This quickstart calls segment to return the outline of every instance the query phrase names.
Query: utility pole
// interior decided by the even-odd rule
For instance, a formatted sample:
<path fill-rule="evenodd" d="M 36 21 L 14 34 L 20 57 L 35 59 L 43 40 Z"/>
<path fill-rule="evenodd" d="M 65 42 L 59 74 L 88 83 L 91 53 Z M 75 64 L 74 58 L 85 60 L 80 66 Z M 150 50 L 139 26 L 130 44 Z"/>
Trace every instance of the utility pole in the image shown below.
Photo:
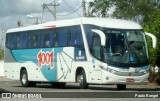
<path fill-rule="evenodd" d="M 55 0 L 53 5 L 54 7 L 54 15 L 56 21 L 56 6 L 60 6 L 59 3 L 56 4 Z"/>
<path fill-rule="evenodd" d="M 42 3 L 43 9 L 47 8 L 50 12 L 50 14 L 51 12 L 54 18 L 55 21 L 56 19 L 56 7 L 61 5 L 58 4 L 60 3 L 56 3 L 55 0 L 53 4 L 52 3 L 48 4 L 46 4 Z M 49 6 L 53 6 L 54 8 L 54 12 L 53 12 L 47 7 Z"/>
<path fill-rule="evenodd" d="M 82 4 L 83 12 L 83 17 L 86 17 L 87 16 L 86 11 L 86 9 L 85 2 L 86 4 L 85 0 L 82 0 Z"/>

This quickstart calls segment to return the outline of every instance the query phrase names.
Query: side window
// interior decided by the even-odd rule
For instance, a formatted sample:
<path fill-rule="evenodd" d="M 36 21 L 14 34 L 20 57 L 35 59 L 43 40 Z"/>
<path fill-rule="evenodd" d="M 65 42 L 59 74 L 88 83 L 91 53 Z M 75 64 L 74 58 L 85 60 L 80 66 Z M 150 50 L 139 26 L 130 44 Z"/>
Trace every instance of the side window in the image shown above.
<path fill-rule="evenodd" d="M 41 37 L 41 47 L 50 48 L 48 47 L 53 47 L 54 45 L 54 31 L 44 31 L 46 32 L 42 32 Z"/>
<path fill-rule="evenodd" d="M 99 59 L 101 59 L 101 50 L 100 45 L 101 47 L 100 43 L 101 45 L 100 38 L 100 37 L 94 33 L 93 38 L 93 42 L 92 51 L 92 55 Z"/>
<path fill-rule="evenodd" d="M 7 39 L 6 46 L 10 49 L 16 49 L 16 44 L 17 46 L 16 42 L 17 38 L 16 40 L 16 34 L 12 33 L 11 33 L 7 35 Z"/>
<path fill-rule="evenodd" d="M 67 40 L 67 46 L 71 46 L 71 33 L 70 29 L 68 29 Z"/>
<path fill-rule="evenodd" d="M 53 47 L 54 45 L 54 31 L 50 31 L 50 38 L 49 36 L 50 43 L 50 47 Z"/>
<path fill-rule="evenodd" d="M 57 31 L 57 37 L 58 35 L 57 40 L 57 46 L 63 47 L 64 45 L 64 47 L 67 46 L 67 38 L 68 32 L 68 28 L 58 28 Z"/>
<path fill-rule="evenodd" d="M 54 45 L 55 47 L 58 46 L 58 34 L 55 29 L 54 38 Z"/>
<path fill-rule="evenodd" d="M 45 48 L 51 47 L 50 44 L 50 33 L 48 32 L 43 32 L 41 35 L 41 46 L 43 47 L 47 47 Z"/>
<path fill-rule="evenodd" d="M 16 49 L 19 49 L 20 47 L 20 41 L 19 43 L 20 38 L 19 34 L 17 34 L 16 39 Z"/>
<path fill-rule="evenodd" d="M 71 28 L 71 45 L 74 46 L 76 45 L 76 31 L 72 26 Z"/>
<path fill-rule="evenodd" d="M 17 35 L 17 48 L 22 49 L 23 49 L 27 48 L 28 42 L 28 33 L 24 32 L 25 33 L 21 33 Z"/>
<path fill-rule="evenodd" d="M 77 47 L 81 49 L 84 49 L 84 47 L 82 35 L 81 31 L 80 26 L 73 26 L 75 27 L 71 27 L 71 45 Z"/>
<path fill-rule="evenodd" d="M 87 38 L 88 46 L 91 52 L 93 40 L 92 33 L 94 33 L 90 30 L 93 29 L 93 26 L 89 25 L 84 25 L 85 33 Z"/>
<path fill-rule="evenodd" d="M 40 37 L 40 33 L 38 32 L 33 32 L 35 33 L 31 33 L 29 34 L 29 38 L 28 47 L 31 48 L 39 48 L 40 46 L 41 38 Z"/>

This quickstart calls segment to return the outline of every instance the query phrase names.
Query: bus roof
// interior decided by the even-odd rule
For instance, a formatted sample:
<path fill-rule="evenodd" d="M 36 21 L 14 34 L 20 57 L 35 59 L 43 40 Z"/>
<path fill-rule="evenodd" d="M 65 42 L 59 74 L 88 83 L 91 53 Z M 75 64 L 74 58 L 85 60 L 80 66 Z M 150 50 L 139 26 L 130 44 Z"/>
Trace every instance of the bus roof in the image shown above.
<path fill-rule="evenodd" d="M 11 29 L 8 30 L 7 33 L 14 32 L 18 32 L 31 30 L 46 29 L 60 27 L 67 26 L 80 25 L 81 23 L 83 24 L 87 24 L 96 25 L 102 27 L 110 28 L 119 29 L 142 29 L 142 27 L 138 24 L 134 22 L 125 20 L 118 19 L 106 18 L 94 18 L 82 17 L 80 18 L 71 19 L 65 20 L 61 20 L 48 22 L 41 24 L 34 25 L 23 27 Z"/>

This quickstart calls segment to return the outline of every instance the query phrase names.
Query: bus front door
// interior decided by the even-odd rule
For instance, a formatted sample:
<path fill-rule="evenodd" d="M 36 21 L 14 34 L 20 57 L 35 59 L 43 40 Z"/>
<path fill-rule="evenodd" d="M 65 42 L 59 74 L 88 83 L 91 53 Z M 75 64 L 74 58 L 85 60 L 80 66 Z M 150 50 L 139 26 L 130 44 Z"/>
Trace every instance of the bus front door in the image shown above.
<path fill-rule="evenodd" d="M 101 83 L 102 81 L 102 74 L 100 66 L 101 66 L 101 62 L 97 61 L 94 59 L 92 59 L 92 64 L 90 66 L 90 79 L 91 83 Z"/>

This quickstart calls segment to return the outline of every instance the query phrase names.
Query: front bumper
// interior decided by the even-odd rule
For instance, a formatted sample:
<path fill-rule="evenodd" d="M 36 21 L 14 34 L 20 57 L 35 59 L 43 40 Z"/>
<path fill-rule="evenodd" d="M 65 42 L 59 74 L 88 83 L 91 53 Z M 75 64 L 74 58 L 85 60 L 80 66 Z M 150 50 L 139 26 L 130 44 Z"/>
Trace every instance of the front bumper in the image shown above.
<path fill-rule="evenodd" d="M 149 73 L 144 74 L 146 75 L 136 76 L 121 76 L 114 74 L 104 71 L 103 70 L 102 76 L 102 80 L 103 78 L 102 83 L 103 84 L 146 84 L 150 81 L 148 81 L 149 77 Z"/>

